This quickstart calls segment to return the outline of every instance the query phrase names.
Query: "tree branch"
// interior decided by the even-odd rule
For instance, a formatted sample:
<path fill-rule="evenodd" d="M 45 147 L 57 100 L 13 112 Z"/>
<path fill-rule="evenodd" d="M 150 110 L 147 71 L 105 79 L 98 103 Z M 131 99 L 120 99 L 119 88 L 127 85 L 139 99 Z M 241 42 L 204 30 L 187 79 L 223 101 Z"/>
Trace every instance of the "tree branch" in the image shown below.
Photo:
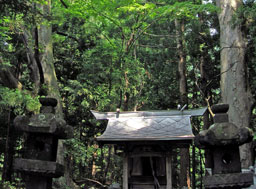
<path fill-rule="evenodd" d="M 20 91 L 22 88 L 22 84 L 17 80 L 19 79 L 16 79 L 9 69 L 9 68 L 2 65 L 1 64 L 3 64 L 3 61 L 1 57 L 0 56 L 0 82 L 5 86 L 13 89 L 18 88 Z"/>
<path fill-rule="evenodd" d="M 212 117 L 216 116 L 215 115 L 212 110 L 210 105 L 209 101 L 211 97 L 210 96 L 206 98 L 205 98 L 207 105 L 207 107 Z"/>
<path fill-rule="evenodd" d="M 86 43 L 83 38 L 79 39 L 71 35 L 64 33 L 65 32 L 56 31 L 56 33 L 60 35 L 65 36 L 76 41 L 78 44 L 78 49 L 81 51 L 83 51 L 85 48 L 88 49 L 95 46 L 96 45 L 93 40 L 91 40 L 90 38 L 89 43 Z M 107 36 L 103 35 L 111 44 L 113 47 L 113 45 L 109 39 L 108 40 Z"/>
<path fill-rule="evenodd" d="M 154 37 L 161 37 L 159 38 L 164 37 L 171 37 L 169 38 L 178 37 L 175 35 L 159 35 L 147 33 L 148 32 L 143 32 L 143 34 Z"/>
<path fill-rule="evenodd" d="M 29 64 L 29 68 L 31 69 L 31 78 L 35 85 L 35 92 L 37 93 L 39 89 L 40 84 L 44 82 L 44 80 L 42 68 L 40 63 L 38 59 L 37 61 L 36 58 L 35 54 L 31 48 L 29 47 L 28 34 L 26 32 L 25 28 L 23 28 L 22 38 L 24 45 L 26 49 Z"/>
<path fill-rule="evenodd" d="M 60 0 L 61 4 L 66 8 L 68 8 L 67 4 L 62 0 Z"/>
<path fill-rule="evenodd" d="M 169 47 L 161 45 L 146 45 L 140 44 L 136 46 L 147 48 L 165 48 L 172 49 L 176 49 L 176 47 Z"/>
<path fill-rule="evenodd" d="M 96 180 L 91 179 L 87 178 L 85 178 L 82 180 L 75 181 L 75 183 L 80 184 L 87 182 L 87 181 L 95 183 L 101 186 L 101 187 L 105 187 L 107 186 L 103 184 Z"/>
<path fill-rule="evenodd" d="M 56 33 L 60 35 L 65 36 L 74 40 L 79 43 L 80 43 L 79 39 L 78 39 L 75 37 L 65 33 L 64 32 L 56 31 Z"/>
<path fill-rule="evenodd" d="M 245 47 L 241 46 L 236 46 L 230 45 L 232 46 L 222 47 L 220 50 L 220 52 L 225 49 L 227 49 L 238 48 L 236 49 L 247 48 L 244 46 Z"/>
<path fill-rule="evenodd" d="M 118 27 L 121 33 L 122 38 L 125 39 L 126 37 L 124 33 L 123 28 L 113 19 L 105 14 L 101 12 L 99 12 L 94 8 L 96 7 L 91 6 L 91 7 L 96 13 L 112 22 L 112 23 Z"/>
<path fill-rule="evenodd" d="M 154 20 L 147 26 L 143 29 L 139 31 L 137 36 L 133 38 L 133 39 L 127 53 L 129 53 L 129 51 L 134 44 L 136 40 L 138 40 L 143 33 L 150 27 L 160 19 L 162 15 L 159 16 L 159 17 Z"/>

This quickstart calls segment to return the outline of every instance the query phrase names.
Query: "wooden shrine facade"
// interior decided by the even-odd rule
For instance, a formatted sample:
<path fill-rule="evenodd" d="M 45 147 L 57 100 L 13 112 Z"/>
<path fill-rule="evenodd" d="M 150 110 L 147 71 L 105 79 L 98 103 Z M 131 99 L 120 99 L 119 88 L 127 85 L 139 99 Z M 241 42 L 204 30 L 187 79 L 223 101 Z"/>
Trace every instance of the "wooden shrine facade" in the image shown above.
<path fill-rule="evenodd" d="M 191 126 L 190 117 L 203 115 L 207 108 L 200 108 L 202 109 L 179 111 L 155 111 L 133 112 L 114 112 L 102 113 L 94 111 L 91 111 L 96 118 L 97 119 L 108 119 L 108 124 L 106 130 L 101 136 L 97 137 L 97 141 L 101 144 L 115 144 L 115 147 L 123 152 L 123 189 L 152 189 L 156 188 L 163 189 L 172 189 L 172 167 L 171 163 L 172 155 L 172 149 L 179 147 L 189 147 L 194 137 Z"/>

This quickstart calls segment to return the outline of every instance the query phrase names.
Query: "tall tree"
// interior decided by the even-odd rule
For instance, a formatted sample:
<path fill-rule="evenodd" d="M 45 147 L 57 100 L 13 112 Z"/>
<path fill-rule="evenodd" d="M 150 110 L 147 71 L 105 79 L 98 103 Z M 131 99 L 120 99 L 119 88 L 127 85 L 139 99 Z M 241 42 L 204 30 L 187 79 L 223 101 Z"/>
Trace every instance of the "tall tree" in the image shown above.
<path fill-rule="evenodd" d="M 47 90 L 46 92 L 48 96 L 50 96 L 55 97 L 58 101 L 58 103 L 57 114 L 62 117 L 63 115 L 61 104 L 60 94 L 56 75 L 55 70 L 53 56 L 52 35 L 52 27 L 50 23 L 45 23 L 47 24 L 42 24 L 38 26 L 35 30 L 36 34 L 34 36 L 38 38 L 34 40 L 38 42 L 38 43 L 35 49 L 35 50 L 39 51 L 39 61 L 41 65 L 39 66 L 42 68 L 43 78 L 43 84 L 46 86 Z M 45 17 L 50 17 L 51 11 L 51 0 L 47 0 L 45 4 L 38 4 L 37 6 L 38 8 Z"/>
<path fill-rule="evenodd" d="M 249 127 L 252 106 L 254 102 L 252 96 L 248 80 L 247 66 L 245 61 L 246 43 L 246 39 L 244 35 L 240 24 L 235 25 L 233 24 L 232 20 L 236 12 L 243 4 L 243 0 L 217 0 L 216 2 L 218 7 L 220 8 L 220 12 L 218 14 L 220 29 L 220 36 L 221 58 L 221 92 L 222 102 L 229 104 L 229 116 L 230 122 L 234 123 L 239 127 Z M 240 152 L 241 160 L 243 168 L 248 168 L 252 163 L 252 159 L 251 144 L 246 144 L 240 147 Z"/>
<path fill-rule="evenodd" d="M 63 117 L 61 98 L 57 79 L 54 65 L 53 52 L 52 29 L 51 23 L 46 22 L 46 24 L 40 24 L 35 30 L 35 37 L 38 37 L 34 40 L 37 42 L 35 50 L 38 51 L 38 57 L 40 65 L 39 67 L 42 69 L 43 76 L 43 88 L 46 88 L 45 95 L 56 98 L 58 101 L 56 112 L 57 117 Z M 67 186 L 73 188 L 77 187 L 70 177 L 70 172 L 68 164 L 67 159 L 64 158 L 65 145 L 64 145 L 62 140 L 59 140 L 58 146 L 58 150 L 57 161 L 65 166 L 65 177 Z M 51 0 L 46 0 L 44 4 L 37 4 L 38 9 L 40 10 L 42 15 L 44 15 L 46 20 L 48 20 L 51 14 Z"/>
<path fill-rule="evenodd" d="M 185 30 L 185 23 L 184 19 L 176 19 L 175 22 L 176 33 L 177 39 L 176 38 L 177 44 L 178 64 L 179 79 L 178 81 L 179 83 L 180 101 L 182 107 L 188 105 L 187 90 L 186 66 L 185 42 L 184 36 Z M 190 184 L 189 169 L 189 148 L 181 148 L 180 151 L 180 155 L 181 159 L 180 161 L 181 165 L 180 170 L 180 187 L 190 187 L 189 182 Z"/>
<path fill-rule="evenodd" d="M 8 7 L 15 9 L 14 15 L 18 18 L 19 23 L 15 25 L 15 29 L 13 29 L 13 36 L 17 37 L 17 42 L 22 41 L 24 49 L 26 49 L 27 59 L 28 60 L 24 62 L 30 70 L 25 71 L 31 75 L 27 78 L 31 84 L 30 85 L 30 93 L 34 95 L 34 96 L 43 95 L 56 98 L 59 101 L 56 113 L 58 117 L 63 117 L 62 109 L 61 104 L 61 99 L 56 75 L 55 71 L 53 55 L 52 38 L 52 29 L 50 21 L 52 17 L 51 16 L 51 0 L 45 0 L 41 1 L 28 1 L 26 5 L 28 6 L 26 13 L 17 16 L 16 6 L 12 7 L 16 3 L 12 2 L 4 2 L 4 5 L 8 5 Z M 3 66 L 1 59 L 0 61 L 1 65 L 0 74 L 0 80 L 2 84 L 9 88 L 16 88 L 23 90 L 21 82 L 19 80 L 21 76 L 20 72 L 16 70 L 16 75 L 13 74 L 10 69 L 10 66 Z M 58 153 L 58 161 L 63 164 L 64 153 Z M 72 180 L 66 177 L 70 184 L 73 188 Z M 6 175 L 4 171 L 3 177 L 5 180 Z M 20 57 L 17 57 L 18 61 L 22 61 Z M 11 154 L 7 153 L 9 154 L 8 159 L 11 159 Z M 63 146 L 61 141 L 59 147 L 59 148 Z M 8 137 L 6 141 L 10 141 Z M 6 163 L 7 166 L 11 163 Z M 6 135 L 11 138 L 12 136 Z M 6 15 L 10 15 L 8 12 Z M 60 149 L 59 152 L 63 152 Z M 66 174 L 69 170 L 67 169 Z M 6 180 L 10 180 L 9 178 Z"/>

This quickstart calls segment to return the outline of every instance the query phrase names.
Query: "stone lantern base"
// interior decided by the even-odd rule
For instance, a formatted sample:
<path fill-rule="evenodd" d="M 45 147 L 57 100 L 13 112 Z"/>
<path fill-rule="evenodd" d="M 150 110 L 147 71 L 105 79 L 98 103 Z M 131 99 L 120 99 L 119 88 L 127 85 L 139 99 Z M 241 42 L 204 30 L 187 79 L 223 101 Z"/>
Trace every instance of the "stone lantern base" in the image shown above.
<path fill-rule="evenodd" d="M 209 176 L 205 177 L 204 180 L 205 188 L 209 189 L 213 189 L 226 188 L 224 189 L 230 188 L 234 188 L 238 189 L 244 187 L 249 187 L 252 183 L 253 177 L 253 173 L 231 173 L 227 174 L 216 174 Z"/>

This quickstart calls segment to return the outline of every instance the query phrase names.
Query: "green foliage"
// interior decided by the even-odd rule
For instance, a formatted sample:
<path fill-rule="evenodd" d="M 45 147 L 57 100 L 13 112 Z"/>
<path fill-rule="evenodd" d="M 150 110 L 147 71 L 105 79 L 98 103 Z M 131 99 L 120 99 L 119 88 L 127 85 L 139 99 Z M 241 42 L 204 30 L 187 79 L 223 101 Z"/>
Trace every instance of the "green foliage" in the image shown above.
<path fill-rule="evenodd" d="M 57 22 L 53 21 L 57 31 L 64 31 L 71 36 L 81 40 L 85 44 L 95 44 L 82 49 L 78 41 L 66 36 L 54 35 L 56 70 L 61 82 L 61 91 L 64 101 L 64 109 L 68 123 L 76 126 L 77 138 L 67 143 L 68 154 L 72 154 L 74 173 L 75 177 L 91 177 L 92 162 L 95 162 L 98 171 L 97 179 L 101 180 L 103 175 L 101 171 L 106 164 L 107 148 L 100 149 L 92 142 L 94 137 L 100 135 L 107 123 L 99 124 L 92 119 L 89 112 L 90 108 L 100 111 L 115 111 L 120 101 L 124 102 L 124 94 L 129 94 L 128 110 L 134 110 L 165 109 L 176 108 L 179 98 L 177 79 L 177 60 L 176 55 L 177 51 L 172 48 L 176 46 L 175 38 L 163 37 L 153 37 L 147 34 L 161 35 L 166 36 L 175 34 L 173 19 L 184 19 L 188 22 L 186 30 L 186 50 L 188 54 L 188 77 L 190 108 L 194 107 L 193 102 L 203 101 L 201 95 L 196 86 L 197 81 L 200 77 L 199 62 L 199 57 L 193 54 L 199 55 L 208 50 L 211 73 L 209 77 L 214 77 L 218 71 L 216 67 L 217 62 L 214 58 L 217 51 L 213 49 L 217 46 L 214 34 L 211 37 L 209 26 L 199 24 L 198 13 L 212 16 L 217 10 L 213 4 L 195 4 L 191 1 L 185 2 L 176 2 L 159 6 L 153 3 L 141 1 L 78 1 L 66 1 L 67 9 L 59 4 L 55 4 Z M 199 31 L 204 33 L 209 42 L 197 40 L 202 36 L 198 36 Z M 120 167 L 113 167 L 106 178 L 111 178 L 111 172 L 119 171 Z M 201 172 L 196 172 L 197 185 L 200 185 Z M 83 172 L 79 166 L 86 167 L 87 171 Z M 153 44 L 157 47 L 159 43 L 160 48 L 152 48 Z M 218 91 L 218 83 L 213 89 Z M 116 181 L 121 180 L 117 173 Z M 199 157 L 199 149 L 195 153 Z M 112 163 L 117 159 L 113 157 Z M 203 32 L 198 30 L 203 27 Z M 198 161 L 198 165 L 203 163 Z"/>
<path fill-rule="evenodd" d="M 145 13 L 147 11 L 151 11 L 155 9 L 156 7 L 157 6 L 153 3 L 145 3 L 141 4 L 140 2 L 132 1 L 133 2 L 126 1 L 127 5 L 124 4 L 124 5 L 119 8 L 116 9 L 119 10 L 120 10 L 124 12 L 136 13 L 140 12 L 141 13 Z"/>
<path fill-rule="evenodd" d="M 3 189 L 16 189 L 16 188 L 15 184 L 13 184 L 7 181 L 8 182 L 5 182 L 1 185 L 3 186 L 0 185 Z M 1 180 L 0 179 L 0 181 L 1 181 Z"/>
<path fill-rule="evenodd" d="M 68 147 L 69 151 L 65 151 L 66 155 L 69 155 L 70 152 L 72 152 L 72 156 L 76 158 L 74 158 L 75 162 L 73 162 L 77 165 L 85 167 L 89 166 L 88 165 L 88 159 L 91 159 L 92 155 L 92 154 L 87 148 L 83 142 L 77 138 L 72 138 L 74 139 L 70 139 L 66 141 L 65 140 L 65 145 Z"/>
<path fill-rule="evenodd" d="M 203 3 L 199 1 L 186 1 L 164 0 L 155 1 L 135 0 L 64 0 L 65 6 L 59 1 L 52 1 L 52 15 L 44 15 L 38 10 L 32 9 L 33 2 L 45 4 L 46 1 L 36 0 L 24 1 L 18 0 L 16 5 L 11 1 L 4 0 L 6 10 L 0 13 L 3 19 L 0 20 L 0 55 L 10 70 L 19 76 L 19 80 L 23 85 L 23 91 L 0 87 L 0 103 L 1 111 L 13 109 L 16 114 L 37 113 L 40 107 L 37 97 L 32 97 L 34 85 L 30 78 L 32 73 L 25 46 L 20 35 L 23 31 L 23 26 L 32 31 L 35 27 L 43 22 L 53 26 L 54 64 L 62 98 L 63 109 L 67 123 L 74 127 L 75 137 L 65 142 L 66 150 L 66 157 L 69 161 L 69 169 L 74 181 L 90 178 L 104 183 L 121 182 L 121 158 L 116 156 L 112 147 L 107 146 L 99 147 L 95 141 L 95 137 L 101 135 L 106 126 L 106 122 L 95 121 L 90 112 L 91 109 L 101 111 L 115 111 L 121 103 L 121 110 L 148 110 L 157 109 L 162 110 L 175 109 L 180 100 L 179 89 L 177 38 L 176 28 L 174 23 L 175 19 L 184 21 L 184 51 L 186 55 L 186 61 L 188 93 L 188 108 L 198 107 L 204 105 L 205 90 L 215 104 L 220 98 L 219 80 L 220 75 L 219 58 L 220 50 L 218 42 L 219 38 L 218 19 L 216 15 L 217 7 L 211 3 Z M 241 13 L 250 26 L 248 36 L 250 36 L 250 58 L 249 65 L 252 85 L 256 86 L 255 50 L 255 4 L 254 2 Z M 196 170 L 192 170 L 196 178 L 196 188 L 200 188 L 202 176 L 204 172 L 203 161 L 203 152 L 196 148 L 190 151 L 195 157 Z M 205 68 L 207 77 L 202 80 L 200 65 L 202 56 L 207 63 Z M 202 120 L 197 121 L 193 129 L 195 134 L 202 129 Z M 64 180 L 59 181 L 62 188 L 67 187 Z M 104 170 L 108 165 L 109 169 L 105 176 Z M 94 165 L 96 170 L 96 175 L 92 175 Z M 30 40 L 32 45 L 37 41 Z M 91 182 L 82 185 L 93 185 Z M 24 11 L 18 8 L 25 7 Z M 241 18 L 240 23 L 245 23 Z M 45 85 L 41 85 L 42 91 Z"/>
<path fill-rule="evenodd" d="M 9 29 L 10 28 L 6 25 L 9 23 L 10 23 L 10 21 L 8 17 L 3 17 L 0 21 L 0 33 L 1 39 L 8 36 L 6 33 Z"/>
<path fill-rule="evenodd" d="M 208 12 L 209 13 L 213 13 L 217 11 L 219 9 L 211 3 L 203 4 L 196 4 L 192 1 L 185 1 L 183 2 L 176 2 L 172 5 L 168 5 L 160 9 L 162 13 L 164 10 L 164 13 L 170 16 L 174 19 L 178 18 L 179 19 L 198 19 L 198 13 Z"/>
<path fill-rule="evenodd" d="M 41 105 L 38 99 L 39 97 L 34 98 L 26 91 L 21 91 L 17 89 L 10 89 L 6 87 L 2 87 L 1 85 L 0 90 L 0 103 L 1 111 L 4 111 L 4 109 L 8 109 L 12 108 L 16 114 L 22 114 L 25 112 L 23 111 L 38 113 L 40 109 Z"/>

